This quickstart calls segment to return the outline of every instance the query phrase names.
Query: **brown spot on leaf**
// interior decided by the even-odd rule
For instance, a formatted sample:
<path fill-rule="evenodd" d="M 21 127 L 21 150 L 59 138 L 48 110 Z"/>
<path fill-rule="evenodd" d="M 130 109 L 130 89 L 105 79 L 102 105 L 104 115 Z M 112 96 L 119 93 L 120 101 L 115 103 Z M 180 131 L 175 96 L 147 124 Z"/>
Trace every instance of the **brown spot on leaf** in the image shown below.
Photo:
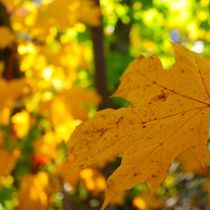
<path fill-rule="evenodd" d="M 155 97 L 155 100 L 164 100 L 164 102 L 167 98 L 167 94 L 163 93 Z"/>
<path fill-rule="evenodd" d="M 100 137 L 104 135 L 104 133 L 109 129 L 105 128 L 102 128 L 97 130 L 93 133 L 99 133 L 99 135 Z"/>
<path fill-rule="evenodd" d="M 154 174 L 152 174 L 151 177 L 154 178 L 158 177 L 158 175 Z"/>

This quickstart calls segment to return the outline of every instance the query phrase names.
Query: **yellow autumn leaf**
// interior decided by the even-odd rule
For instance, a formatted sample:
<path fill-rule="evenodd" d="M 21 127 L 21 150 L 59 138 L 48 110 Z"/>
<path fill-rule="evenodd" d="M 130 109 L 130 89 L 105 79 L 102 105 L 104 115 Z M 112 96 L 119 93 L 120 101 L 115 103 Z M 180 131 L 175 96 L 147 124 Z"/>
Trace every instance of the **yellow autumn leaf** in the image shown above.
<path fill-rule="evenodd" d="M 9 123 L 11 111 L 8 106 L 7 108 L 6 106 L 2 108 L 1 107 L 0 114 L 0 124 L 3 125 L 7 125 Z"/>
<path fill-rule="evenodd" d="M 39 139 L 35 141 L 34 146 L 35 151 L 35 155 L 38 156 L 44 157 L 48 160 L 54 160 L 61 155 L 59 149 L 59 144 L 61 143 L 61 139 L 58 138 L 56 134 L 57 133 L 52 132 L 48 132 Z"/>
<path fill-rule="evenodd" d="M 42 106 L 40 106 L 40 111 L 42 111 L 50 120 L 53 126 L 57 140 L 60 139 L 60 142 L 63 141 L 67 142 L 71 134 L 75 128 L 80 122 L 80 120 L 74 119 L 71 112 L 67 106 L 65 102 L 62 97 L 58 96 L 55 96 L 53 99 L 42 104 Z"/>
<path fill-rule="evenodd" d="M 16 41 L 15 40 L 15 36 L 12 32 L 8 27 L 0 27 L 0 48 L 4 48 L 7 47 L 12 44 L 12 42 Z"/>
<path fill-rule="evenodd" d="M 72 115 L 75 119 L 86 120 L 88 116 L 88 107 L 92 105 L 96 105 L 99 104 L 100 100 L 100 98 L 98 94 L 94 91 L 90 90 L 87 90 L 83 88 L 77 87 L 72 87 L 72 88 L 68 90 L 64 90 L 60 95 L 64 102 L 65 102 L 66 106 L 71 113 Z"/>
<path fill-rule="evenodd" d="M 75 119 L 84 120 L 88 118 L 88 107 L 91 106 L 96 105 L 100 102 L 100 98 L 98 94 L 94 91 L 78 87 L 72 87 L 71 89 L 67 89 L 61 92 L 55 96 L 50 100 L 45 102 L 40 106 L 40 110 L 46 114 L 50 116 L 50 119 L 55 127 L 60 124 L 65 123 L 67 122 L 67 118 L 71 119 Z"/>
<path fill-rule="evenodd" d="M 24 110 L 25 111 L 23 111 L 16 113 L 13 117 L 12 115 L 11 121 L 13 125 L 13 129 L 17 137 L 21 138 L 25 136 L 28 132 L 30 127 L 30 116 L 28 112 Z"/>
<path fill-rule="evenodd" d="M 95 6 L 95 2 L 90 0 L 80 0 L 80 6 L 78 10 L 79 11 L 79 19 L 84 22 L 89 24 L 92 25 L 96 26 L 100 24 L 100 17 L 101 13 L 100 9 L 96 4 Z"/>
<path fill-rule="evenodd" d="M 96 26 L 100 23 L 100 17 L 101 13 L 99 7 L 91 0 L 61 0 L 63 1 L 58 0 L 54 0 L 48 4 L 44 4 L 35 12 L 31 14 L 28 15 L 31 20 L 29 25 L 32 26 L 31 35 L 34 37 L 40 37 L 41 35 L 41 38 L 45 39 L 47 34 L 48 34 L 50 27 L 54 26 L 58 26 L 65 29 L 65 28 L 72 27 L 77 23 L 80 21 L 88 24 Z"/>
<path fill-rule="evenodd" d="M 49 209 L 49 200 L 48 196 L 49 192 L 49 180 L 48 176 L 46 172 L 39 171 L 37 174 L 32 174 L 22 177 L 22 179 L 20 185 L 18 196 L 19 200 L 18 206 L 14 209 L 19 210 L 29 210 L 27 209 L 33 210 L 37 210 L 37 209 L 41 210 L 45 210 Z"/>
<path fill-rule="evenodd" d="M 76 168 L 69 173 L 69 169 L 68 171 L 67 168 L 70 168 L 72 164 L 72 161 L 66 160 L 68 161 L 66 161 L 62 164 L 58 166 L 56 171 L 59 176 L 60 177 L 61 177 L 64 182 L 69 184 L 74 187 L 76 187 L 77 183 L 78 183 L 79 175 L 79 170 L 80 169 Z"/>
<path fill-rule="evenodd" d="M 1 108 L 5 106 L 11 105 L 14 101 L 27 93 L 28 89 L 28 85 L 26 80 L 24 79 L 15 79 L 10 81 L 6 81 L 6 80 L 0 78 L 0 89 L 6 91 L 1 91 L 0 94 L 0 102 L 1 100 L 0 106 Z"/>
<path fill-rule="evenodd" d="M 0 148 L 0 155 L 1 159 L 0 164 L 0 176 L 5 176 L 10 174 L 10 173 L 14 168 L 17 160 L 20 154 L 20 151 L 18 150 L 14 150 L 10 151 L 5 148 L 5 147 L 1 145 Z"/>
<path fill-rule="evenodd" d="M 202 166 L 202 165 L 198 159 L 197 159 L 195 154 L 189 149 L 182 152 L 177 156 L 176 160 L 180 163 L 181 163 L 182 169 L 185 173 L 197 173 L 203 175 L 207 173 L 207 168 Z"/>
<path fill-rule="evenodd" d="M 96 92 L 94 91 L 85 90 L 85 89 L 77 87 L 71 87 L 73 88 L 69 89 L 63 91 L 59 94 L 55 96 L 50 100 L 43 103 L 40 107 L 40 111 L 44 113 L 50 120 L 52 124 L 55 131 L 54 137 L 55 135 L 56 137 L 54 138 L 60 139 L 60 143 L 63 139 L 66 143 L 68 141 L 71 134 L 77 125 L 82 121 L 79 120 L 83 120 L 87 119 L 88 115 L 88 107 L 94 105 L 98 104 L 100 101 L 100 99 Z"/>
<path fill-rule="evenodd" d="M 97 113 L 94 118 L 80 125 L 73 134 L 69 143 L 69 150 L 75 157 L 75 167 L 84 167 L 98 164 L 100 162 L 116 157 L 122 157 L 122 162 L 118 169 L 107 179 L 107 191 L 105 201 L 102 210 L 119 193 L 140 183 L 147 182 L 151 184 L 153 191 L 158 187 L 166 175 L 170 165 L 177 155 L 189 148 L 194 152 L 202 165 L 205 165 L 206 148 L 208 136 L 208 115 L 210 104 L 210 64 L 208 59 L 190 51 L 179 45 L 174 45 L 175 57 L 176 62 L 170 70 L 164 70 L 159 59 L 153 56 L 148 58 L 141 57 L 132 62 L 124 74 L 121 79 L 121 83 L 115 95 L 125 98 L 132 103 L 129 107 L 116 110 L 111 109 L 107 109 Z"/>

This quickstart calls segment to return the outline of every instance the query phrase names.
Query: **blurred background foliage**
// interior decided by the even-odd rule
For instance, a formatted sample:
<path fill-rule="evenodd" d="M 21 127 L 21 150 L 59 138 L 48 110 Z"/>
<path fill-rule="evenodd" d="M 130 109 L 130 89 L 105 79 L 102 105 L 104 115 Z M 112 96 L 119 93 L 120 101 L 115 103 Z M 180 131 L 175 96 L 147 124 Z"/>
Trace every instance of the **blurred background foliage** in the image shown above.
<path fill-rule="evenodd" d="M 206 55 L 210 54 L 210 0 L 103 0 L 99 1 L 95 0 L 0 0 L 0 150 L 0 210 L 56 210 L 60 209 L 73 210 L 99 209 L 102 203 L 105 189 L 105 180 L 120 163 L 120 159 L 98 167 L 98 170 L 89 168 L 75 170 L 75 173 L 68 173 L 73 157 L 68 152 L 68 140 L 76 125 L 93 115 L 98 108 L 127 106 L 128 102 L 121 99 L 109 99 L 119 83 L 119 79 L 125 69 L 132 60 L 142 54 L 146 56 L 158 55 L 166 69 L 174 63 L 171 42 L 182 44 L 194 51 Z M 128 209 L 151 210 L 165 209 L 186 210 L 210 209 L 210 171 L 201 167 L 195 157 L 190 159 L 188 154 L 185 152 L 177 158 L 171 168 L 168 175 L 155 194 L 150 194 L 148 185 L 142 184 L 121 195 L 116 195 L 115 203 L 109 206 L 109 210 L 124 210 Z"/>

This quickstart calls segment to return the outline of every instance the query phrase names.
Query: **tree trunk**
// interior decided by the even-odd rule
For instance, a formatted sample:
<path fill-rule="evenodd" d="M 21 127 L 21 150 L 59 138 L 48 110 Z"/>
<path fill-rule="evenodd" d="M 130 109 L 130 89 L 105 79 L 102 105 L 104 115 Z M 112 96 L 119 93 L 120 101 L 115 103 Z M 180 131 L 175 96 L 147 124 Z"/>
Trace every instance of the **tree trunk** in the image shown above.
<path fill-rule="evenodd" d="M 14 41 L 11 46 L 1 49 L 0 50 L 0 61 L 3 62 L 4 66 L 2 73 L 2 75 L 5 79 L 10 80 L 15 78 L 19 78 L 23 76 L 22 72 L 20 72 L 19 64 L 18 59 L 17 49 L 17 45 Z M 6 8 L 3 3 L 0 2 L 0 27 L 7 27 L 12 31 L 10 20 L 10 16 L 8 13 Z"/>
<path fill-rule="evenodd" d="M 99 104 L 99 109 L 103 109 L 108 107 L 109 101 L 108 93 L 107 89 L 106 72 L 105 63 L 104 52 L 103 41 L 104 43 L 103 28 L 102 19 L 101 17 L 100 25 L 92 27 L 91 28 L 91 33 L 93 45 L 94 62 L 95 66 L 95 79 L 97 92 L 99 93 L 102 98 L 102 101 L 100 105 Z M 100 7 L 100 3 L 99 0 L 95 0 L 96 4 Z"/>

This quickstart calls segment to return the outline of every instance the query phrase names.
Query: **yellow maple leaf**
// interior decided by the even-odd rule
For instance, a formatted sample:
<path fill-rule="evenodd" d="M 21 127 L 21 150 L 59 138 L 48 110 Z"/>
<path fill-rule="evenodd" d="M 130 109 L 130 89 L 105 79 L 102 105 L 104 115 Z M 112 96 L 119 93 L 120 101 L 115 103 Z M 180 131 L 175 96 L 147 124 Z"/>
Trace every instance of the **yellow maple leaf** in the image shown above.
<path fill-rule="evenodd" d="M 24 137 L 28 132 L 30 127 L 30 116 L 28 112 L 24 110 L 25 111 L 23 111 L 16 113 L 13 117 L 12 115 L 11 121 L 13 125 L 13 129 L 15 133 L 16 136 L 20 138 Z"/>
<path fill-rule="evenodd" d="M 2 108 L 1 107 L 0 114 L 0 124 L 3 125 L 7 125 L 9 123 L 11 111 L 8 106 L 7 108 L 6 106 Z"/>
<path fill-rule="evenodd" d="M 84 22 L 89 24 L 92 25 L 96 26 L 100 24 L 100 17 L 101 13 L 100 9 L 96 4 L 95 6 L 95 2 L 90 0 L 80 0 L 80 6 L 78 10 L 79 11 L 79 19 Z"/>
<path fill-rule="evenodd" d="M 71 89 L 67 89 L 63 91 L 59 94 L 55 96 L 50 100 L 43 103 L 40 107 L 40 111 L 44 113 L 50 120 L 55 130 L 55 135 L 54 133 L 55 138 L 63 140 L 66 142 L 69 140 L 70 135 L 78 124 L 83 120 L 87 119 L 88 115 L 88 106 L 95 105 L 99 103 L 100 99 L 96 92 L 93 91 L 89 91 L 82 88 L 76 87 L 72 87 Z"/>
<path fill-rule="evenodd" d="M 65 102 L 66 106 L 71 113 L 72 115 L 75 119 L 86 120 L 88 116 L 88 109 L 87 107 L 91 105 L 96 105 L 100 102 L 100 98 L 98 94 L 94 91 L 83 89 L 85 88 L 76 87 L 72 87 L 72 88 L 68 90 L 64 90 L 60 95 L 64 102 Z"/>
<path fill-rule="evenodd" d="M 68 160 L 66 161 L 60 165 L 58 166 L 56 171 L 59 176 L 61 177 L 64 182 L 69 184 L 73 187 L 77 187 L 76 186 L 78 182 L 79 176 L 79 170 L 80 169 L 76 168 L 69 173 L 69 171 L 65 169 L 72 167 L 71 166 L 72 164 L 71 160 Z"/>
<path fill-rule="evenodd" d="M 14 101 L 28 92 L 28 88 L 27 81 L 24 79 L 15 79 L 10 81 L 6 81 L 6 80 L 0 78 L 0 89 L 2 90 L 0 93 L 0 102 L 1 100 L 0 106 L 1 108 L 5 106 L 10 106 Z"/>
<path fill-rule="evenodd" d="M 55 130 L 56 137 L 55 137 L 57 140 L 60 139 L 60 142 L 64 140 L 65 142 L 68 141 L 70 135 L 73 131 L 76 125 L 77 125 L 81 122 L 80 121 L 73 118 L 71 113 L 63 100 L 60 96 L 55 96 L 53 99 L 42 104 L 42 105 L 40 108 L 40 109 L 50 120 Z"/>
<path fill-rule="evenodd" d="M 179 154 L 176 159 L 180 164 L 181 162 L 182 170 L 186 173 L 197 173 L 203 175 L 207 173 L 207 168 L 203 167 L 200 162 L 196 157 L 196 155 L 190 150 L 192 149 L 187 149 Z"/>
<path fill-rule="evenodd" d="M 0 167 L 0 176 L 5 176 L 10 174 L 10 173 L 14 168 L 17 160 L 20 154 L 20 151 L 18 150 L 8 151 L 5 147 L 1 146 L 0 147 L 0 154 L 1 158 Z"/>
<path fill-rule="evenodd" d="M 42 138 L 37 140 L 34 145 L 35 151 L 35 155 L 44 157 L 49 160 L 52 159 L 56 159 L 60 153 L 59 154 L 58 148 L 59 142 L 60 144 L 60 139 L 57 138 L 55 133 L 51 132 L 49 132 L 42 136 Z"/>
<path fill-rule="evenodd" d="M 16 41 L 15 40 L 15 36 L 12 32 L 8 27 L 0 27 L 0 48 L 4 48 L 12 44 L 12 42 Z"/>
<path fill-rule="evenodd" d="M 27 209 L 35 210 L 39 209 L 40 210 L 45 210 L 49 209 L 49 200 L 48 196 L 49 192 L 49 179 L 47 173 L 41 171 L 36 174 L 31 174 L 23 177 L 20 184 L 20 189 L 18 194 L 19 200 L 19 202 L 18 206 L 14 209 L 19 210 L 29 210 Z"/>
<path fill-rule="evenodd" d="M 30 23 L 32 22 L 31 26 L 31 32 L 30 32 L 33 37 L 36 37 L 45 39 L 46 35 L 49 31 L 50 27 L 54 26 L 58 26 L 65 29 L 65 28 L 72 27 L 77 23 L 79 22 L 83 22 L 92 25 L 97 26 L 100 22 L 100 15 L 101 13 L 99 8 L 93 1 L 89 0 L 61 0 L 63 1 L 58 0 L 54 0 L 48 4 L 43 4 L 38 10 L 31 14 L 29 14 L 31 17 L 32 21 L 30 21 Z"/>
<path fill-rule="evenodd" d="M 122 157 L 122 162 L 120 166 L 107 180 L 107 191 L 105 201 L 102 210 L 119 193 L 136 185 L 143 182 L 149 182 L 154 192 L 166 175 L 169 167 L 171 163 L 178 154 L 189 148 L 193 151 L 200 162 L 205 165 L 206 147 L 208 136 L 208 114 L 210 106 L 210 64 L 208 59 L 197 54 L 189 51 L 182 46 L 174 45 L 176 63 L 172 67 L 170 70 L 164 70 L 158 58 L 153 56 L 148 58 L 140 57 L 130 64 L 127 70 L 121 78 L 121 83 L 115 95 L 125 98 L 131 102 L 130 107 L 118 109 L 119 110 L 108 109 L 97 113 L 94 118 L 80 125 L 73 134 L 69 143 L 70 152 L 75 156 L 75 166 L 85 167 L 96 164 L 112 157 Z"/>

